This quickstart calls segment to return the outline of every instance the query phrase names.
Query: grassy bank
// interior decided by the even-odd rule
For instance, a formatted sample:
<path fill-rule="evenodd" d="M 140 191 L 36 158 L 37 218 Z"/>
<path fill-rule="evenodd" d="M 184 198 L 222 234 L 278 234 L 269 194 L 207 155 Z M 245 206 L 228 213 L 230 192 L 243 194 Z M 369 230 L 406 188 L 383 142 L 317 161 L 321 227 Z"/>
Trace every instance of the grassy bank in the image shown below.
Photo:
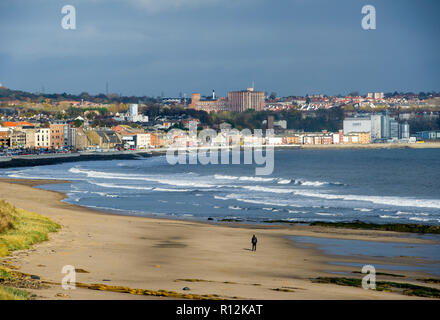
<path fill-rule="evenodd" d="M 8 282 L 13 281 L 14 277 L 13 275 L 4 268 L 0 267 L 0 296 L 0 300 L 27 300 L 29 297 L 29 293 L 23 290 L 11 287 L 6 287 L 8 286 L 1 285 L 2 282 Z"/>
<path fill-rule="evenodd" d="M 48 240 L 48 233 L 58 231 L 61 225 L 59 225 L 48 218 L 32 212 L 27 211 L 22 209 L 16 208 L 7 202 L 2 200 L 0 203 L 0 257 L 7 255 L 12 251 L 16 250 L 27 249 L 33 244 Z"/>
<path fill-rule="evenodd" d="M 5 201 L 1 200 L 0 203 L 0 257 L 8 255 L 13 251 L 30 248 L 34 244 L 48 240 L 48 232 L 55 232 L 60 229 L 60 225 L 52 221 L 48 218 L 32 212 L 17 208 Z M 25 291 L 13 288 L 3 286 L 1 283 L 14 283 L 13 274 L 4 268 L 0 268 L 0 300 L 3 299 L 25 299 L 29 297 Z"/>

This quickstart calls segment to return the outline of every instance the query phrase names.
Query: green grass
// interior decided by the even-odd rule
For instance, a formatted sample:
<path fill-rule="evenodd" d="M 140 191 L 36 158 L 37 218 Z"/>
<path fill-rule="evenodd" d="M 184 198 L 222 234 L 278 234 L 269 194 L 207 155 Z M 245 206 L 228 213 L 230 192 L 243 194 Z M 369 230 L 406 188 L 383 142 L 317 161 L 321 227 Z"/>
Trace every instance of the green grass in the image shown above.
<path fill-rule="evenodd" d="M 8 280 L 12 279 L 12 275 L 6 270 L 1 267 L 0 268 L 0 281 L 3 280 Z"/>
<path fill-rule="evenodd" d="M 0 202 L 0 257 L 9 255 L 12 251 L 26 249 L 30 248 L 34 244 L 48 240 L 48 233 L 58 231 L 62 227 L 48 218 L 35 213 L 17 208 L 2 199 Z M 0 296 L 0 300 L 24 300 L 29 298 L 29 293 L 23 290 L 4 286 L 1 283 L 6 280 L 14 281 L 14 275 L 4 268 L 0 268 Z"/>
<path fill-rule="evenodd" d="M 393 282 L 387 281 L 376 281 L 376 291 L 398 292 L 402 292 L 402 294 L 410 296 L 416 296 L 432 298 L 440 298 L 440 290 L 435 288 L 428 287 L 422 286 L 406 283 Z M 340 285 L 345 286 L 362 287 L 362 280 L 354 278 L 325 277 L 319 277 L 315 279 L 312 279 L 312 282 L 319 283 L 326 283 Z"/>
<path fill-rule="evenodd" d="M 29 293 L 23 290 L 18 289 L 4 286 L 0 284 L 0 300 L 27 300 L 29 297 Z M 9 280 L 13 279 L 13 275 L 5 269 L 0 267 L 0 283 L 4 280 Z"/>
<path fill-rule="evenodd" d="M 32 212 L 16 208 L 7 202 L 2 200 L 0 202 L 0 215 L 3 227 L 0 232 L 0 257 L 8 255 L 15 250 L 27 249 L 33 244 L 48 240 L 48 232 L 57 232 L 60 228 L 60 225 L 52 221 L 48 218 Z"/>
<path fill-rule="evenodd" d="M 12 228 L 12 217 L 8 212 L 8 210 L 1 210 L 0 208 L 0 234 Z"/>
<path fill-rule="evenodd" d="M 0 300 L 25 300 L 29 299 L 29 293 L 23 290 L 18 289 L 14 288 L 6 287 L 0 285 Z"/>

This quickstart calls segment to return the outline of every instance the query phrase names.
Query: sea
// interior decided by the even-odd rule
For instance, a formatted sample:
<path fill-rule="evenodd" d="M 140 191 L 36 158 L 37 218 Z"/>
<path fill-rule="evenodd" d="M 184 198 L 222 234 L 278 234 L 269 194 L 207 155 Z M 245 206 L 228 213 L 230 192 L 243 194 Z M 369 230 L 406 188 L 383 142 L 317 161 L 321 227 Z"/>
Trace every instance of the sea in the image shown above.
<path fill-rule="evenodd" d="M 274 169 L 272 175 L 260 176 L 255 175 L 256 164 L 169 164 L 165 155 L 129 160 L 85 161 L 42 166 L 0 169 L 0 177 L 31 179 L 49 179 L 70 180 L 69 184 L 63 183 L 39 186 L 44 189 L 66 192 L 65 202 L 118 214 L 179 219 L 220 221 L 224 220 L 241 221 L 245 223 L 266 223 L 277 220 L 296 222 L 326 221 L 331 222 L 359 220 L 374 223 L 413 223 L 431 225 L 440 225 L 440 149 L 379 149 L 321 150 L 281 149 L 274 152 Z"/>

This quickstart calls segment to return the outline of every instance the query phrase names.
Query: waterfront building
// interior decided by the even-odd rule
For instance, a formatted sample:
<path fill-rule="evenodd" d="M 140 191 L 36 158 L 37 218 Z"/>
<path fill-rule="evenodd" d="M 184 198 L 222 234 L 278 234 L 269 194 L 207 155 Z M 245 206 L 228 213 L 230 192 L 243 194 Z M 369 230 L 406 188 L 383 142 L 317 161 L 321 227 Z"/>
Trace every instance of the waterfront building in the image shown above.
<path fill-rule="evenodd" d="M 9 147 L 10 141 L 9 134 L 9 130 L 8 128 L 0 127 L 0 148 L 4 148 Z"/>
<path fill-rule="evenodd" d="M 137 149 L 146 149 L 150 147 L 151 143 L 151 134 L 149 133 L 140 133 L 135 136 L 135 145 Z"/>
<path fill-rule="evenodd" d="M 344 134 L 348 134 L 354 132 L 362 132 L 366 133 L 366 132 L 370 133 L 372 130 L 371 131 L 372 125 L 372 120 L 370 116 L 362 116 L 364 117 L 345 118 L 343 122 L 343 128 Z"/>
<path fill-rule="evenodd" d="M 86 134 L 83 129 L 84 128 L 75 128 L 75 135 L 74 142 L 72 139 L 72 147 L 73 145 L 76 150 L 85 150 L 90 144 L 90 143 Z"/>
<path fill-rule="evenodd" d="M 440 130 L 435 130 L 431 131 L 427 131 L 417 132 L 416 135 L 417 140 L 422 140 L 420 141 L 429 140 L 440 140 Z"/>
<path fill-rule="evenodd" d="M 358 116 L 349 118 L 345 118 L 343 122 L 343 128 L 344 134 L 366 132 L 370 132 L 370 141 L 373 142 L 381 141 L 402 139 L 400 132 L 402 128 L 398 121 L 395 119 L 390 117 L 388 113 L 384 114 L 375 114 Z M 407 123 L 404 128 L 405 132 L 405 139 L 409 139 L 409 126 Z"/>
<path fill-rule="evenodd" d="M 377 140 L 382 139 L 383 115 L 379 114 L 374 114 L 370 116 L 371 120 L 371 132 L 370 137 L 372 141 L 376 141 Z"/>
<path fill-rule="evenodd" d="M 400 123 L 399 138 L 402 139 L 409 139 L 410 137 L 410 128 L 408 123 L 402 123 L 401 125 Z"/>
<path fill-rule="evenodd" d="M 112 130 L 102 129 L 98 129 L 96 130 L 86 130 L 85 133 L 87 137 L 90 144 L 104 149 L 112 149 L 119 145 L 123 144 L 122 143 L 121 135 Z"/>
<path fill-rule="evenodd" d="M 395 139 L 399 139 L 399 123 L 395 119 L 391 119 L 390 122 L 390 138 L 394 140 Z"/>
<path fill-rule="evenodd" d="M 26 139 L 25 148 L 31 149 L 35 148 L 35 137 L 36 130 L 34 129 L 23 129 L 26 135 Z"/>
<path fill-rule="evenodd" d="M 24 148 L 26 144 L 26 134 L 24 131 L 17 129 L 19 130 L 13 130 L 10 136 L 10 147 L 15 149 L 16 148 Z"/>
<path fill-rule="evenodd" d="M 351 132 L 353 133 L 344 134 L 343 139 L 343 143 L 346 144 L 369 144 L 370 142 L 370 133 L 361 132 L 355 133 L 357 132 Z"/>
<path fill-rule="evenodd" d="M 69 126 L 68 146 L 70 147 L 74 147 L 75 149 L 76 145 L 77 129 L 78 128 L 71 126 Z"/>
<path fill-rule="evenodd" d="M 40 148 L 50 148 L 51 146 L 50 137 L 51 139 L 51 129 L 49 128 L 39 128 L 35 133 L 35 147 Z"/>
<path fill-rule="evenodd" d="M 52 149 L 58 149 L 64 147 L 64 130 L 65 124 L 51 124 L 50 127 L 50 145 Z"/>
<path fill-rule="evenodd" d="M 382 139 L 390 139 L 391 137 L 391 126 L 390 121 L 391 121 L 390 117 L 388 113 L 386 113 L 386 114 L 382 116 L 382 130 L 381 128 L 382 134 Z"/>

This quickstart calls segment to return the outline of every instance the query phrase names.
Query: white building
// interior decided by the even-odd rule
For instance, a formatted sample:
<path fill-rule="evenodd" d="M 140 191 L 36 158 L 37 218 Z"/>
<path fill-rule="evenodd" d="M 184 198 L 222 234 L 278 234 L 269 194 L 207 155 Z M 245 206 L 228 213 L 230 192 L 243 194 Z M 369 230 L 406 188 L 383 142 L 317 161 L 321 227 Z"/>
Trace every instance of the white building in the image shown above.
<path fill-rule="evenodd" d="M 350 118 L 346 118 L 343 122 L 343 126 L 344 134 L 366 132 L 370 132 L 370 138 L 372 143 L 378 140 L 385 140 L 390 139 L 395 140 L 402 139 L 407 139 L 406 137 L 409 137 L 409 126 L 403 129 L 396 119 L 392 118 L 387 114 L 371 114 L 370 116 L 366 116 Z M 405 138 L 401 134 L 402 129 L 405 131 Z"/>
<path fill-rule="evenodd" d="M 147 133 L 142 133 L 144 134 L 137 134 L 135 139 L 136 141 L 136 148 L 139 149 L 146 149 L 150 147 L 151 143 L 151 134 Z"/>
<path fill-rule="evenodd" d="M 283 138 L 281 137 L 267 137 L 266 140 L 266 144 L 269 145 L 282 145 L 283 143 Z"/>
<path fill-rule="evenodd" d="M 135 140 L 135 136 L 133 135 L 125 135 L 127 136 L 122 136 L 122 141 L 126 149 L 134 149 L 136 147 Z"/>
<path fill-rule="evenodd" d="M 384 93 L 382 92 L 371 92 L 367 94 L 368 99 L 369 98 L 372 98 L 376 100 L 381 99 L 385 98 L 384 97 Z"/>
<path fill-rule="evenodd" d="M 375 115 L 371 115 L 371 132 L 370 137 L 371 141 L 373 141 L 377 139 L 381 139 L 382 138 L 383 122 L 384 122 L 383 115 L 379 114 L 373 114 Z"/>
<path fill-rule="evenodd" d="M 134 117 L 138 115 L 138 104 L 130 104 L 129 109 L 130 116 Z"/>
<path fill-rule="evenodd" d="M 149 120 L 148 116 L 146 116 L 138 114 L 138 104 L 130 104 L 128 113 L 118 114 L 113 118 L 117 121 L 139 122 L 148 122 Z"/>
<path fill-rule="evenodd" d="M 372 128 L 371 124 L 372 122 L 370 117 L 356 117 L 354 118 L 345 118 L 343 122 L 343 128 L 344 134 L 346 134 L 354 132 L 358 133 L 361 132 L 371 132 L 371 128 Z"/>
<path fill-rule="evenodd" d="M 50 143 L 50 128 L 40 128 L 36 131 L 35 136 L 35 147 L 40 148 L 49 148 L 51 144 Z"/>

